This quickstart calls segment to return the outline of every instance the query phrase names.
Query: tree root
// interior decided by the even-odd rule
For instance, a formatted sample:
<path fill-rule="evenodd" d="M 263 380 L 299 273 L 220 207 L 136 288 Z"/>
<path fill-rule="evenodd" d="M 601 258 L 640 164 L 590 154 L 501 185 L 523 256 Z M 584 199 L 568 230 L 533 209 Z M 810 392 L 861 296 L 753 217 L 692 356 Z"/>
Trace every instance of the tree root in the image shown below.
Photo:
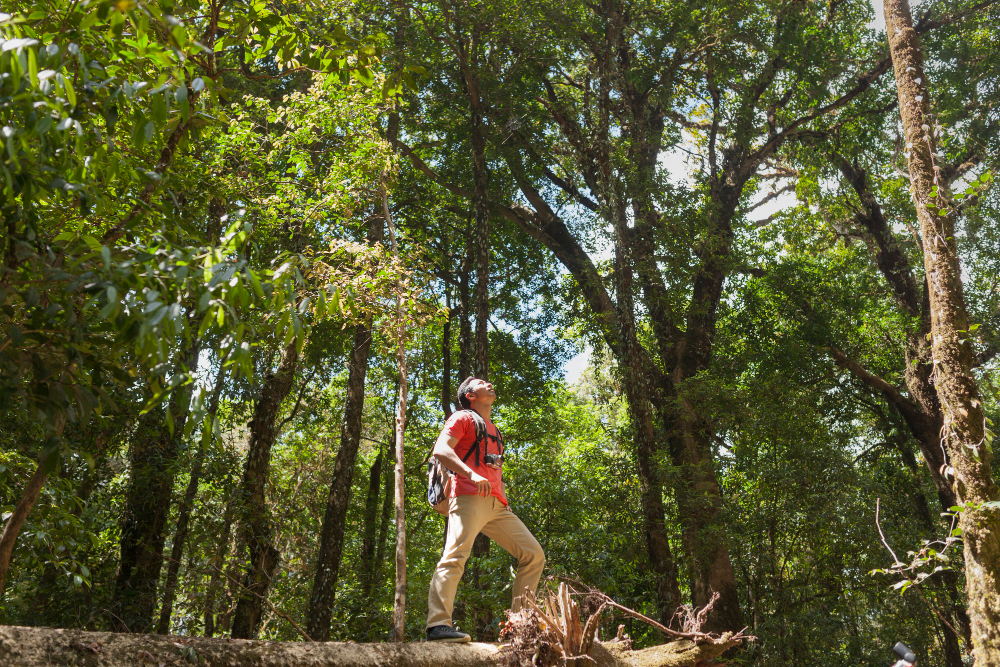
<path fill-rule="evenodd" d="M 557 593 L 550 592 L 540 600 L 529 594 L 525 596 L 523 610 L 509 614 L 500 637 L 511 642 L 500 650 L 508 667 L 581 667 L 593 665 L 691 665 L 720 656 L 730 648 L 754 639 L 742 632 L 718 635 L 700 630 L 719 595 L 714 594 L 708 604 L 699 609 L 685 605 L 678 609 L 675 619 L 681 630 L 666 627 L 636 611 L 619 604 L 597 589 L 588 588 L 582 593 L 573 590 L 564 582 L 560 582 Z M 672 641 L 664 645 L 638 651 L 630 651 L 630 640 L 598 646 L 596 639 L 602 613 L 607 606 L 618 609 L 654 627 Z M 584 624 L 575 596 L 584 596 L 593 611 Z"/>

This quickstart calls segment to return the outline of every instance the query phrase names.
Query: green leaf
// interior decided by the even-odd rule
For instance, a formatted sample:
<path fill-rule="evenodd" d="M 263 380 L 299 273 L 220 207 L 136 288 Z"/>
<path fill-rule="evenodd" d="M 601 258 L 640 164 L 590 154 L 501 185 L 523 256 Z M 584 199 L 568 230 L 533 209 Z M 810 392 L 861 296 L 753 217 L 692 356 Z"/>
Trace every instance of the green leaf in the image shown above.
<path fill-rule="evenodd" d="M 63 77 L 63 86 L 67 96 L 70 106 L 75 108 L 77 105 L 77 99 L 76 94 L 69 77 Z"/>
<path fill-rule="evenodd" d="M 158 124 L 162 124 L 166 122 L 167 116 L 167 105 L 165 96 L 161 94 L 156 94 L 150 96 L 150 108 L 153 119 Z M 148 139 L 152 137 L 147 137 Z"/>
<path fill-rule="evenodd" d="M 353 72 L 354 77 L 365 86 L 371 86 L 374 81 L 374 75 L 368 68 L 360 64 Z"/>
<path fill-rule="evenodd" d="M 165 419 L 168 432 L 173 437 L 175 424 L 170 404 L 168 401 L 166 408 L 165 415 Z"/>
<path fill-rule="evenodd" d="M 24 342 L 24 338 L 21 327 L 16 324 L 9 324 L 7 330 L 7 334 L 11 341 L 16 346 L 21 346 Z"/>

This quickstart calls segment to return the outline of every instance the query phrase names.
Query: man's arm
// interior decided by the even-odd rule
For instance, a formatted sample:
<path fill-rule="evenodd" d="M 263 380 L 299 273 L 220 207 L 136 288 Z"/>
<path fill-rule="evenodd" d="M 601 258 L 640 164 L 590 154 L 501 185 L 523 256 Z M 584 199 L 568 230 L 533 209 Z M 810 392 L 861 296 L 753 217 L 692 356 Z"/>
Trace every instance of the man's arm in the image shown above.
<path fill-rule="evenodd" d="M 454 473 L 470 480 L 476 484 L 478 495 L 488 497 L 492 491 L 491 483 L 485 478 L 474 471 L 460 459 L 454 449 L 458 442 L 457 438 L 451 435 L 446 431 L 442 431 L 435 444 L 432 454 L 443 465 Z"/>

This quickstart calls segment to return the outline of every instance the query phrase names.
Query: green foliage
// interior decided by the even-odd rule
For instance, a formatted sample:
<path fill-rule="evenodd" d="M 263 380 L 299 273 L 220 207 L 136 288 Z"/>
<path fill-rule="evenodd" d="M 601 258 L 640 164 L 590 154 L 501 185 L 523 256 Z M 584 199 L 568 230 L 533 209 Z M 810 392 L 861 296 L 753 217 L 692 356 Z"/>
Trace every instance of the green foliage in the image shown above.
<path fill-rule="evenodd" d="M 441 550 L 443 522 L 424 502 L 423 466 L 443 422 L 442 405 L 471 366 L 475 280 L 472 190 L 469 69 L 474 64 L 488 149 L 490 221 L 490 375 L 500 394 L 495 416 L 510 446 L 505 472 L 512 507 L 546 548 L 549 584 L 564 576 L 599 588 L 624 605 L 656 615 L 655 578 L 649 566 L 634 443 L 622 378 L 580 285 L 541 242 L 500 207 L 524 206 L 527 181 L 579 240 L 611 294 L 621 260 L 614 257 L 607 194 L 587 172 L 588 149 L 605 146 L 631 232 L 642 196 L 658 211 L 648 241 L 664 287 L 663 315 L 636 307 L 639 340 L 651 351 L 665 322 L 683 333 L 705 253 L 718 241 L 718 193 L 706 155 L 761 147 L 799 118 L 797 139 L 773 151 L 735 195 L 711 363 L 677 389 L 705 423 L 724 503 L 722 511 L 744 616 L 758 640 L 732 661 L 748 665 L 882 665 L 893 642 L 904 639 L 927 664 L 944 664 L 936 608 L 954 604 L 941 581 L 962 568 L 958 534 L 932 510 L 936 492 L 906 422 L 885 398 L 830 359 L 833 347 L 892 386 L 906 386 L 908 342 L 922 321 L 902 308 L 857 217 L 865 205 L 830 157 L 835 151 L 863 170 L 918 285 L 923 283 L 921 250 L 912 238 L 913 211 L 887 78 L 876 79 L 835 113 L 810 117 L 857 85 L 858 75 L 885 52 L 867 3 L 732 3 L 624 2 L 632 27 L 604 117 L 596 100 L 599 43 L 608 25 L 592 3 L 415 3 L 407 20 L 389 3 L 169 2 L 36 0 L 17 15 L 0 14 L 0 214 L 4 228 L 0 276 L 0 505 L 6 519 L 40 458 L 61 454 L 16 546 L 0 622 L 106 629 L 119 556 L 121 517 L 141 415 L 152 413 L 169 433 L 182 411 L 165 553 L 169 553 L 182 497 L 198 460 L 203 467 L 170 625 L 181 634 L 224 633 L 239 587 L 237 488 L 257 398 L 283 347 L 295 342 L 302 354 L 291 392 L 279 410 L 267 491 L 274 543 L 282 555 L 261 637 L 295 641 L 308 613 L 321 525 L 341 434 L 355 323 L 371 320 L 372 351 L 333 622 L 333 639 L 387 640 L 393 601 L 392 443 L 397 386 L 396 332 L 403 329 L 411 389 L 407 417 L 408 637 L 422 635 L 426 587 Z M 1000 415 L 995 353 L 1000 347 L 1000 226 L 996 225 L 997 67 L 988 12 L 925 35 L 943 163 L 968 166 L 941 208 L 955 214 L 973 322 L 962 338 L 982 360 L 977 370 L 987 415 Z M 491 638 L 503 622 L 514 560 L 496 546 L 469 561 L 455 617 L 461 627 Z M 661 163 L 649 181 L 637 182 L 635 124 L 664 123 L 658 158 L 674 144 L 690 152 L 689 173 L 669 175 Z M 683 596 L 691 595 L 691 572 L 672 483 L 680 474 L 664 445 L 655 464 L 665 480 L 667 532 Z M 365 240 L 370 222 L 381 220 L 382 188 L 388 192 L 402 259 Z M 756 225 L 754 207 L 771 182 L 788 183 L 797 200 Z M 614 636 L 619 622 L 640 646 L 662 639 L 634 619 L 607 615 L 600 636 Z M 572 387 L 561 378 L 561 364 L 584 346 L 593 351 L 589 369 Z M 385 137 L 393 124 L 437 178 L 398 156 Z M 627 116 L 626 96 L 657 102 L 650 119 Z M 575 136 L 550 113 L 554 98 L 582 130 Z M 671 404 L 655 422 L 657 442 L 669 442 Z M 911 562 L 894 564 L 874 522 L 876 501 L 886 542 Z M 396 296 L 404 301 L 404 327 L 396 327 Z M 573 190 L 599 203 L 594 211 Z"/>
<path fill-rule="evenodd" d="M 328 71 L 313 96 L 317 101 L 344 76 L 372 65 L 379 53 L 368 41 L 351 38 L 337 25 L 327 50 L 315 50 L 293 15 L 277 15 L 261 4 L 245 12 L 235 7 L 206 17 L 199 5 L 101 2 L 92 7 L 73 3 L 0 17 L 0 116 L 6 148 L 3 161 L 5 254 L 0 285 L 4 329 L 10 339 L 0 352 L 4 380 L 0 400 L 6 408 L 24 410 L 30 419 L 41 418 L 53 432 L 61 432 L 67 420 L 85 419 L 109 404 L 108 384 L 141 375 L 151 391 L 149 407 L 189 380 L 192 369 L 178 368 L 171 360 L 177 345 L 208 336 L 220 341 L 227 366 L 251 373 L 249 349 L 258 335 L 246 316 L 256 310 L 274 313 L 277 338 L 304 341 L 305 318 L 356 316 L 362 306 L 355 300 L 372 283 L 360 277 L 378 273 L 375 256 L 364 259 L 369 269 L 342 270 L 364 251 L 331 238 L 329 251 L 272 253 L 264 265 L 251 266 L 245 248 L 260 236 L 251 223 L 239 219 L 243 207 L 218 237 L 190 227 L 191 214 L 177 200 L 184 193 L 168 189 L 168 199 L 154 201 L 149 195 L 162 184 L 190 185 L 166 174 L 174 154 L 199 137 L 215 138 L 230 125 L 235 139 L 248 139 L 240 123 L 225 116 L 218 59 L 230 56 L 234 40 L 245 40 L 255 59 Z M 343 132 L 341 153 L 380 173 L 385 170 L 374 154 L 384 151 L 371 129 L 372 116 L 344 118 L 349 127 L 317 124 L 333 118 L 294 99 L 273 120 L 294 129 L 274 151 L 289 151 L 290 170 L 307 171 L 295 149 L 314 132 Z M 351 211 L 355 190 L 341 186 L 314 205 Z M 121 202 L 139 196 L 123 219 Z M 146 217 L 154 224 L 140 232 L 136 226 Z M 367 108 L 355 94 L 352 109 Z M 214 40 L 219 27 L 227 29 L 226 38 Z M 124 244 L 113 243 L 124 232 L 130 240 Z"/>

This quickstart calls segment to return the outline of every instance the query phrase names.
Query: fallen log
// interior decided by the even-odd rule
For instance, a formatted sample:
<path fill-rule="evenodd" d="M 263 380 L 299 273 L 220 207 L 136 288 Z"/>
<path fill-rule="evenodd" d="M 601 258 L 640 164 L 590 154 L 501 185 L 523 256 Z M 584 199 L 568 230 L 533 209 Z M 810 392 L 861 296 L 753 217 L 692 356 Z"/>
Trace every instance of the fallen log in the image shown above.
<path fill-rule="evenodd" d="M 286 642 L 116 633 L 30 627 L 0 626 L 0 665 L 7 667 L 194 667 L 356 667 L 440 667 L 458 665 L 465 667 L 496 667 L 507 663 L 500 645 L 489 643 L 447 644 L 421 642 L 398 643 Z M 594 643 L 592 654 L 596 667 L 689 667 L 718 656 L 739 641 L 695 644 L 687 639 L 640 650 L 628 650 L 623 642 Z"/>

